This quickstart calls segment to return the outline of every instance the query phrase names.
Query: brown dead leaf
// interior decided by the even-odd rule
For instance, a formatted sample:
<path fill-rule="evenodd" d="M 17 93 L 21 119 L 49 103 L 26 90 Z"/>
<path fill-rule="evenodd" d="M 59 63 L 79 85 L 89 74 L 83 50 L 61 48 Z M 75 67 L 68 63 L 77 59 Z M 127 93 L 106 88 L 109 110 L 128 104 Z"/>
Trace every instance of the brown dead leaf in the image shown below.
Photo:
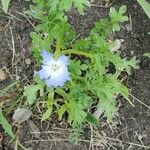
<path fill-rule="evenodd" d="M 2 81 L 6 79 L 6 75 L 4 71 L 2 70 L 4 69 L 0 69 L 0 81 Z"/>

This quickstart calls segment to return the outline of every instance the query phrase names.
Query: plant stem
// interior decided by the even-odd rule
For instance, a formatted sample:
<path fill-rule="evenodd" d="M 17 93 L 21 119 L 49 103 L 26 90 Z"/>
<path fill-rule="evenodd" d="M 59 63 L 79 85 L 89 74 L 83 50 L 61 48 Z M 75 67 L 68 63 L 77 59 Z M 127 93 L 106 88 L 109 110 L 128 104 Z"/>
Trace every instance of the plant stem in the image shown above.
<path fill-rule="evenodd" d="M 60 36 L 57 40 L 56 46 L 56 50 L 54 54 L 55 57 L 57 58 L 61 53 L 61 38 Z"/>
<path fill-rule="evenodd" d="M 90 58 L 92 58 L 92 55 L 89 53 L 82 51 L 71 49 L 67 49 L 69 50 L 64 50 L 60 53 L 65 54 L 73 54 L 80 55 Z"/>

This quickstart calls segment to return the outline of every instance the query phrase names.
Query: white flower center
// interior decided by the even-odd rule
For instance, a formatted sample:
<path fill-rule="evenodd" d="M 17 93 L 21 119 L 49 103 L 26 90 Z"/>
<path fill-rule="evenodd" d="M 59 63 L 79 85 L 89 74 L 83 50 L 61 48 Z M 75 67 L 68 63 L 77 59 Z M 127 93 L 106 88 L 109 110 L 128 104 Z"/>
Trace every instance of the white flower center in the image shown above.
<path fill-rule="evenodd" d="M 51 64 L 50 68 L 52 72 L 55 72 L 59 71 L 60 67 L 58 64 Z"/>

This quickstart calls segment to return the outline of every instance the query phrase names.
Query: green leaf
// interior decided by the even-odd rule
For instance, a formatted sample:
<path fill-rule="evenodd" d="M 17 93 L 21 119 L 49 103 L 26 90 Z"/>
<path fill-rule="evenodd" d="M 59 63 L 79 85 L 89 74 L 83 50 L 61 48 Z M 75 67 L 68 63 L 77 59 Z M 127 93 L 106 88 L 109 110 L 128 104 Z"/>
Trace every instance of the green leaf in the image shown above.
<path fill-rule="evenodd" d="M 70 124 L 74 127 L 81 125 L 84 121 L 87 115 L 87 114 L 84 110 L 85 107 L 79 102 L 72 101 L 68 104 L 67 108 L 68 106 L 68 111 L 67 109 L 69 116 L 68 120 Z"/>
<path fill-rule="evenodd" d="M 61 6 L 60 2 L 61 4 L 60 0 L 48 0 L 47 4 L 46 4 L 49 9 L 49 12 L 54 13 L 59 10 L 58 9 L 59 4 L 60 4 L 60 8 L 61 10 Z"/>
<path fill-rule="evenodd" d="M 24 12 L 26 13 L 26 14 L 32 17 L 41 21 L 46 21 L 46 16 L 45 18 L 46 12 L 41 9 L 43 8 L 39 8 L 35 6 L 31 5 L 30 6 L 30 10 Z"/>
<path fill-rule="evenodd" d="M 130 101 L 129 97 L 129 93 L 128 88 L 121 84 L 120 85 L 120 92 L 125 99 L 133 106 L 135 105 Z"/>
<path fill-rule="evenodd" d="M 77 127 L 81 125 L 82 125 L 82 123 L 87 119 L 85 119 L 87 115 L 86 109 L 91 105 L 91 97 L 90 97 L 84 92 L 84 88 L 79 85 L 75 85 L 77 86 L 71 88 L 69 93 L 68 94 L 68 102 L 66 103 L 67 107 L 66 107 L 67 109 L 66 110 L 68 114 L 68 121 L 73 127 Z"/>
<path fill-rule="evenodd" d="M 128 21 L 128 17 L 126 16 L 124 16 L 124 14 L 126 11 L 126 5 L 125 7 L 124 5 L 120 7 L 118 12 L 114 7 L 111 7 L 110 10 L 109 15 L 111 20 L 112 26 L 114 31 L 120 31 L 120 27 L 119 22 L 121 22 Z"/>
<path fill-rule="evenodd" d="M 35 32 L 31 32 L 30 37 L 31 35 L 32 41 L 32 43 L 33 47 L 32 45 L 31 50 L 33 53 L 34 58 L 36 58 L 37 62 L 40 63 L 41 63 L 42 60 L 41 53 L 42 50 L 45 49 L 48 51 L 51 51 L 50 45 L 53 41 L 53 37 L 52 39 L 51 36 L 47 36 L 44 38 L 42 38 L 41 34 Z"/>
<path fill-rule="evenodd" d="M 61 88 L 56 88 L 55 92 L 61 96 L 65 99 L 67 99 L 67 93 L 65 92 L 66 91 Z"/>
<path fill-rule="evenodd" d="M 94 125 L 94 126 L 99 124 L 99 120 L 92 115 L 93 114 L 87 113 L 86 121 L 90 124 Z"/>
<path fill-rule="evenodd" d="M 138 2 L 142 7 L 149 18 L 150 20 L 150 3 L 149 3 L 145 0 L 137 0 Z"/>
<path fill-rule="evenodd" d="M 150 58 L 150 53 L 145 53 L 144 56 Z"/>
<path fill-rule="evenodd" d="M 43 121 L 47 119 L 51 116 L 52 111 L 52 107 L 47 110 L 46 111 L 43 115 L 41 119 Z"/>
<path fill-rule="evenodd" d="M 72 6 L 72 1 L 74 0 L 62 0 L 60 3 L 60 9 L 67 11 L 69 11 L 70 10 Z"/>
<path fill-rule="evenodd" d="M 90 4 L 89 0 L 62 0 L 60 3 L 60 9 L 67 11 L 69 11 L 71 9 L 73 2 L 74 4 L 74 5 L 77 9 L 80 14 L 83 14 L 84 8 L 86 6 L 90 6 Z"/>
<path fill-rule="evenodd" d="M 88 38 L 84 38 L 86 39 L 82 39 L 76 40 L 73 46 L 73 49 L 84 51 L 88 51 L 91 47 L 91 43 L 92 44 L 90 40 L 92 39 Z"/>
<path fill-rule="evenodd" d="M 9 123 L 3 115 L 2 112 L 1 108 L 0 110 L 0 123 L 6 132 L 14 139 L 15 137 L 14 133 L 13 133 L 11 125 Z"/>
<path fill-rule="evenodd" d="M 63 115 L 66 111 L 67 109 L 67 105 L 65 104 L 61 106 L 58 110 L 59 121 L 60 120 L 61 120 Z"/>
<path fill-rule="evenodd" d="M 81 126 L 78 126 L 80 127 L 73 128 L 73 130 L 70 135 L 69 137 L 69 141 L 74 144 L 77 145 L 78 144 L 78 140 L 79 140 L 82 133 L 84 133 L 84 132 Z"/>
<path fill-rule="evenodd" d="M 83 15 L 84 7 L 86 6 L 90 6 L 90 4 L 89 0 L 74 0 L 75 6 L 81 15 L 82 13 Z"/>
<path fill-rule="evenodd" d="M 40 81 L 38 83 L 34 85 L 35 84 L 25 86 L 24 89 L 24 96 L 28 97 L 27 98 L 27 100 L 30 105 L 34 103 L 37 97 L 37 92 L 40 91 L 38 92 L 43 93 L 44 88 L 45 84 L 44 85 L 43 81 L 38 80 Z"/>
<path fill-rule="evenodd" d="M 107 122 L 112 123 L 113 121 L 113 119 L 117 113 L 118 110 L 116 106 L 116 99 L 114 98 L 106 100 L 100 100 L 98 106 L 97 107 L 101 109 L 104 113 L 104 116 L 107 117 Z"/>
<path fill-rule="evenodd" d="M 81 72 L 80 67 L 81 63 L 78 59 L 78 61 L 74 60 L 70 60 L 69 67 L 69 72 L 70 72 L 75 75 L 77 76 L 81 75 Z"/>
<path fill-rule="evenodd" d="M 139 60 L 136 60 L 136 57 L 135 57 L 130 60 L 125 59 L 127 58 L 122 59 L 124 58 L 121 58 L 119 53 L 117 53 L 113 55 L 112 56 L 111 62 L 115 65 L 116 71 L 116 72 L 120 74 L 120 72 L 125 71 L 130 75 L 131 75 L 131 70 L 132 68 L 137 69 L 140 67 L 138 66 Z"/>
<path fill-rule="evenodd" d="M 43 115 L 41 120 L 43 121 L 47 119 L 51 116 L 53 108 L 54 102 L 54 92 L 53 88 L 49 88 L 46 90 L 50 93 L 48 93 L 47 104 L 47 109 L 45 113 Z"/>
<path fill-rule="evenodd" d="M 112 30 L 112 26 L 111 22 L 107 19 L 101 19 L 101 21 L 96 23 L 94 28 L 91 30 L 91 34 L 99 34 L 97 35 L 102 36 L 103 35 L 104 36 L 111 32 Z"/>
<path fill-rule="evenodd" d="M 10 5 L 10 0 L 1 0 L 1 2 L 3 9 L 6 14 L 8 13 L 9 3 Z"/>
<path fill-rule="evenodd" d="M 80 69 L 84 71 L 86 71 L 88 69 L 88 65 L 86 64 L 81 64 Z"/>

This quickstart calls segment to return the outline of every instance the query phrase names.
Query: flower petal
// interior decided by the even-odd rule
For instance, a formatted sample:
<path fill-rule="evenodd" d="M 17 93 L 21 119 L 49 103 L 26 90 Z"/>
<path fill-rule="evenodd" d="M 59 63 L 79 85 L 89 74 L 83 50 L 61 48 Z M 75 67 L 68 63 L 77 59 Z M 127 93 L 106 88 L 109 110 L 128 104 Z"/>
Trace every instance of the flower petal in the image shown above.
<path fill-rule="evenodd" d="M 66 67 L 68 65 L 69 61 L 68 57 L 64 55 L 62 55 L 58 58 L 57 62 L 65 65 Z"/>
<path fill-rule="evenodd" d="M 47 64 L 53 59 L 52 54 L 51 54 L 45 50 L 42 50 L 42 54 L 41 54 L 43 58 L 43 64 Z"/>
<path fill-rule="evenodd" d="M 41 71 L 40 69 L 37 73 L 41 79 L 46 79 L 50 77 L 50 75 L 47 71 L 46 69 L 47 65 L 46 68 L 43 64 Z"/>
<path fill-rule="evenodd" d="M 69 74 L 67 66 L 69 62 L 69 58 L 67 56 L 63 55 L 62 55 L 56 60 L 54 59 L 52 54 L 51 54 L 45 50 L 43 50 L 41 56 L 42 54 L 43 60 L 43 62 L 42 69 L 37 72 L 35 72 L 35 75 L 37 75 L 42 79 L 43 79 L 48 87 L 54 87 L 63 86 L 66 81 L 70 80 Z"/>
<path fill-rule="evenodd" d="M 48 87 L 54 86 L 53 87 L 63 86 L 65 82 L 70 80 L 69 74 L 66 70 L 65 72 L 62 72 L 64 73 L 58 76 L 53 76 L 53 75 L 47 80 L 45 80 L 46 83 Z"/>

